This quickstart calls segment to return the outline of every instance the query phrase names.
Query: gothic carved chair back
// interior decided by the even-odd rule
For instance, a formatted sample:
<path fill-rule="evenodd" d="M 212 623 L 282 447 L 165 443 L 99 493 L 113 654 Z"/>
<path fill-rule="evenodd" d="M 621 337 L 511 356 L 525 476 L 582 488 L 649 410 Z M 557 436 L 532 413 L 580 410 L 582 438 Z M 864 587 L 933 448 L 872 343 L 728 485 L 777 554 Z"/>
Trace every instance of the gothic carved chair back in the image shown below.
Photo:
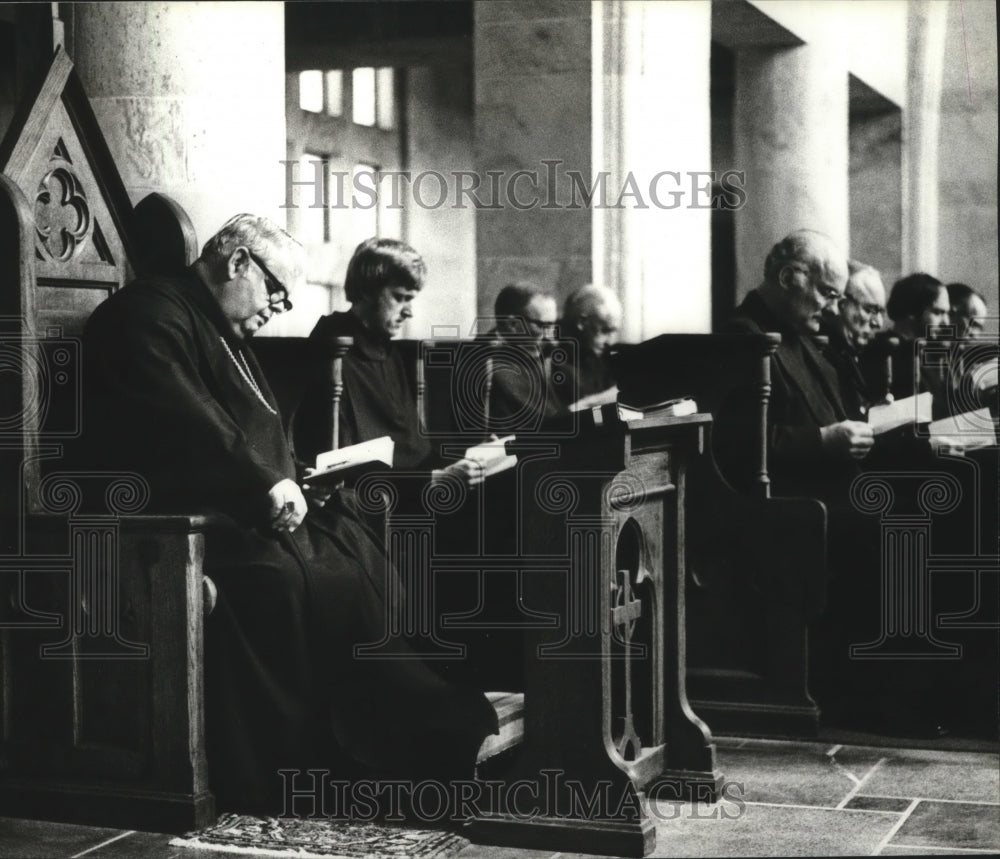
<path fill-rule="evenodd" d="M 81 333 L 93 309 L 139 274 L 170 273 L 193 261 L 197 250 L 190 221 L 176 203 L 153 193 L 134 208 L 69 57 L 60 49 L 45 76 L 14 117 L 0 148 L 0 364 L 4 378 L 0 446 L 0 689 L 8 717 L 0 727 L 0 813 L 135 828 L 187 829 L 214 820 L 213 799 L 208 789 L 202 708 L 202 520 L 195 516 L 141 516 L 148 497 L 141 475 L 85 472 L 71 466 L 67 456 L 86 418 L 81 388 Z"/>

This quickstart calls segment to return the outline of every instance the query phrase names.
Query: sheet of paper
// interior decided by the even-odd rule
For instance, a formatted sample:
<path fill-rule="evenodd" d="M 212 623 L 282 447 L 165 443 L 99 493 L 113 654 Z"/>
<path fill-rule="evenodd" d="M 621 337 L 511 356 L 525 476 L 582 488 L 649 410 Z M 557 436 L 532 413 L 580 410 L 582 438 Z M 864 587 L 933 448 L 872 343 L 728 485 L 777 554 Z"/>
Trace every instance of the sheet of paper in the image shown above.
<path fill-rule="evenodd" d="M 932 394 L 928 391 L 912 397 L 904 398 L 889 404 L 873 406 L 869 411 L 868 420 L 876 436 L 901 426 L 926 423 L 931 422 L 932 412 Z"/>
<path fill-rule="evenodd" d="M 932 442 L 936 446 L 944 445 L 969 449 L 991 446 L 997 444 L 996 426 L 987 407 L 977 410 L 938 420 L 931 423 L 928 428 Z"/>

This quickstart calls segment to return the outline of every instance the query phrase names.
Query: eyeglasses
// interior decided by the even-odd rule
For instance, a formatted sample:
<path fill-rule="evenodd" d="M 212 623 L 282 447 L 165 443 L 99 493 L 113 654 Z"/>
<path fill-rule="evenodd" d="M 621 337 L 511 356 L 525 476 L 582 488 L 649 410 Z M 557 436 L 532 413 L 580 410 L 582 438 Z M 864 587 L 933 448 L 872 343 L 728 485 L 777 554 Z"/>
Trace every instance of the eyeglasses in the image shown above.
<path fill-rule="evenodd" d="M 288 290 L 270 270 L 260 257 L 248 249 L 249 256 L 261 270 L 265 279 L 265 286 L 267 290 L 272 310 L 277 313 L 288 311 L 292 309 L 292 304 L 288 296 Z"/>
<path fill-rule="evenodd" d="M 845 295 L 843 299 L 849 301 L 869 316 L 873 317 L 878 315 L 882 315 L 886 312 L 886 308 L 876 303 L 864 303 L 849 295 Z"/>
<path fill-rule="evenodd" d="M 794 263 L 788 263 L 793 269 L 805 275 L 811 285 L 827 303 L 840 299 L 844 294 L 835 287 L 824 283 L 818 283 L 808 268 L 802 264 Z"/>
<path fill-rule="evenodd" d="M 558 323 L 554 321 L 550 322 L 529 317 L 524 317 L 525 321 L 534 327 L 542 331 L 550 332 L 555 330 Z"/>

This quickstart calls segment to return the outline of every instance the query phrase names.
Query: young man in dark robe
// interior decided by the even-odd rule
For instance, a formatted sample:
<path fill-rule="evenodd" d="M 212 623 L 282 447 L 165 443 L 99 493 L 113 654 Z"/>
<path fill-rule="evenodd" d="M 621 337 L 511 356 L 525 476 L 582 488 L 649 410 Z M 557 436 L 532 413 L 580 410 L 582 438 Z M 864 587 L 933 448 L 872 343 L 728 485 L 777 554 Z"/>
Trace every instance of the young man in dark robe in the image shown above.
<path fill-rule="evenodd" d="M 420 426 L 412 361 L 393 340 L 412 315 L 411 304 L 423 288 L 427 268 L 418 252 L 401 240 L 373 237 L 358 245 L 348 265 L 343 287 L 351 308 L 321 318 L 310 335 L 320 354 L 331 355 L 337 350 L 336 338 L 351 337 L 354 343 L 343 357 L 343 391 L 339 409 L 340 443 L 347 446 L 387 435 L 395 441 L 393 471 L 390 478 L 395 494 L 393 513 L 434 517 L 435 543 L 451 554 L 464 554 L 472 558 L 506 545 L 513 525 L 511 495 L 518 490 L 515 470 L 497 476 L 474 494 L 468 491 L 484 482 L 481 464 L 466 458 L 450 461 L 441 454 L 441 438 L 431 438 Z M 467 647 L 467 657 L 435 661 L 435 667 L 449 676 L 461 676 L 483 688 L 514 691 L 523 687 L 520 641 L 516 633 L 494 629 L 496 617 L 483 618 L 484 628 L 441 629 L 445 615 L 467 613 L 477 606 L 480 587 L 486 590 L 491 611 L 503 603 L 503 623 L 518 621 L 515 588 L 487 584 L 473 576 L 444 576 L 424 585 L 434 590 L 422 598 L 435 607 L 434 634 Z M 296 453 L 309 458 L 328 447 L 328 382 L 318 377 L 303 399 L 294 421 Z M 436 487 L 463 501 L 447 513 L 427 507 L 427 489 Z M 479 436 L 465 441 L 470 445 L 484 440 Z M 489 522 L 485 530 L 480 527 L 481 519 Z M 384 528 L 384 520 L 372 524 Z"/>
<path fill-rule="evenodd" d="M 482 694 L 449 685 L 413 655 L 405 643 L 394 639 L 374 658 L 364 658 L 355 647 L 386 640 L 397 575 L 366 528 L 334 492 L 321 507 L 307 499 L 301 489 L 274 398 L 246 341 L 274 314 L 290 306 L 287 287 L 301 275 L 301 247 L 267 219 L 238 214 L 207 242 L 198 261 L 181 277 L 137 281 L 110 298 L 94 312 L 84 333 L 86 446 L 90 467 L 138 472 L 149 481 L 154 512 L 211 513 L 218 522 L 207 536 L 205 570 L 219 590 L 217 604 L 205 621 L 206 713 L 210 783 L 221 807 L 279 811 L 288 786 L 279 769 L 328 769 L 332 777 L 469 778 L 481 740 L 496 728 L 496 716 Z"/>

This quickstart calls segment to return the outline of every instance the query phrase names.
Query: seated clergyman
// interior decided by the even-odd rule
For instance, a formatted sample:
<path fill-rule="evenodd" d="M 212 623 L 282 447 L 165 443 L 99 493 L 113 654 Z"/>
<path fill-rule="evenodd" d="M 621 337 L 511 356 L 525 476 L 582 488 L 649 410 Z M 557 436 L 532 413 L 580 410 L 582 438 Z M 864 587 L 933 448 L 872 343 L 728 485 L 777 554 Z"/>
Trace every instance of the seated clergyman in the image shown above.
<path fill-rule="evenodd" d="M 490 427 L 499 433 L 515 432 L 523 436 L 567 415 L 567 407 L 560 399 L 553 381 L 552 354 L 558 324 L 556 298 L 545 288 L 526 280 L 506 285 L 499 292 L 494 302 L 495 328 L 480 336 L 480 341 L 492 343 L 494 347 L 490 352 L 487 372 L 490 387 L 489 410 Z"/>
<path fill-rule="evenodd" d="M 764 264 L 764 278 L 759 287 L 748 294 L 731 321 L 728 329 L 737 333 L 779 332 L 783 338 L 771 360 L 771 391 L 768 409 L 768 467 L 776 495 L 803 494 L 824 498 L 844 494 L 851 480 L 859 472 L 857 463 L 866 457 L 875 442 L 871 426 L 849 418 L 841 397 L 836 372 L 810 338 L 819 332 L 823 313 L 838 303 L 844 294 L 848 274 L 846 258 L 827 235 L 809 230 L 798 230 L 773 246 Z M 754 426 L 751 413 L 720 422 L 719 431 L 751 432 Z M 722 463 L 739 485 L 748 476 L 739 472 L 748 463 Z M 753 405 L 748 392 L 747 405 Z"/>
<path fill-rule="evenodd" d="M 244 214 L 232 218 L 207 242 L 199 259 L 181 277 L 144 279 L 121 290 L 94 311 L 84 334 L 85 426 L 91 467 L 139 472 L 149 483 L 154 512 L 214 512 L 219 523 L 207 536 L 205 568 L 218 587 L 218 601 L 205 626 L 207 744 L 211 786 L 223 807 L 278 808 L 284 785 L 280 769 L 324 768 L 339 776 L 469 778 L 483 737 L 496 729 L 496 715 L 482 694 L 448 684 L 413 655 L 406 642 L 395 641 L 372 660 L 358 655 L 354 646 L 384 640 L 396 574 L 366 529 L 335 492 L 322 508 L 307 500 L 300 486 L 273 397 L 246 340 L 289 304 L 289 291 L 302 272 L 302 247 L 267 219 Z"/>
<path fill-rule="evenodd" d="M 559 387 L 563 399 L 573 410 L 615 401 L 617 393 L 614 376 L 607 359 L 609 347 L 615 343 L 621 326 L 623 312 L 621 303 L 614 291 L 606 287 L 587 284 L 567 296 L 560 325 L 560 334 L 576 341 L 578 347 L 574 363 L 566 368 L 564 383 Z"/>
<path fill-rule="evenodd" d="M 842 397 L 849 416 L 858 420 L 865 420 L 869 408 L 884 399 L 884 384 L 865 377 L 860 358 L 885 323 L 886 294 L 879 272 L 873 267 L 854 260 L 848 260 L 849 275 L 844 295 L 838 302 L 837 314 L 832 312 L 824 316 L 821 331 L 830 338 L 825 354 L 836 370 L 840 380 Z"/>
<path fill-rule="evenodd" d="M 309 337 L 328 355 L 335 351 L 337 337 L 351 337 L 354 343 L 343 358 L 343 392 L 339 407 L 340 445 L 351 445 L 388 435 L 395 442 L 393 467 L 400 470 L 429 470 L 432 482 L 455 477 L 471 487 L 482 482 L 481 464 L 468 459 L 445 462 L 420 427 L 415 390 L 403 356 L 393 341 L 412 314 L 411 304 L 423 288 L 427 269 L 421 256 L 405 242 L 389 238 L 369 238 L 357 247 L 347 267 L 344 289 L 351 308 L 320 318 Z M 328 404 L 328 387 L 319 379 L 306 394 L 295 420 L 296 449 L 300 456 L 311 456 L 328 448 L 330 439 L 323 435 Z"/>

